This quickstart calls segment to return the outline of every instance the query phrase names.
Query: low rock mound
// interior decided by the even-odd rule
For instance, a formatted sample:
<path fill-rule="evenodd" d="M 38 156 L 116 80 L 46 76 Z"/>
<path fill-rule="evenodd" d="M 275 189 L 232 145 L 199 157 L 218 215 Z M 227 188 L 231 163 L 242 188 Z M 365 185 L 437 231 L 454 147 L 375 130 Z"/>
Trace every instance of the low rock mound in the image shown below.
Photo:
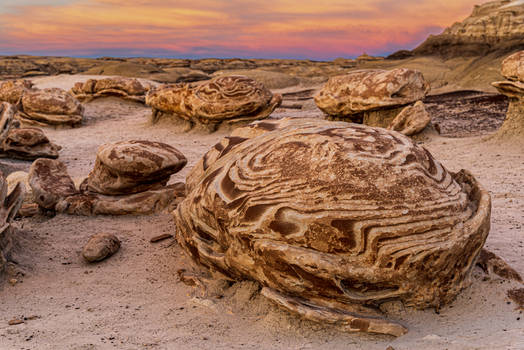
<path fill-rule="evenodd" d="M 268 117 L 281 102 L 281 95 L 274 95 L 259 82 L 244 76 L 227 76 L 216 78 L 209 82 L 195 87 L 186 84 L 168 85 L 152 91 L 147 95 L 146 101 L 153 111 L 153 122 L 157 121 L 162 115 L 186 121 L 191 129 L 195 124 L 206 125 L 212 132 L 219 125 L 223 123 L 232 123 L 247 122 Z"/>
<path fill-rule="evenodd" d="M 94 169 L 77 190 L 64 164 L 56 160 L 44 159 L 38 159 L 32 164 L 29 174 L 29 182 L 33 191 L 34 201 L 41 207 L 48 210 L 78 215 L 91 215 L 106 214 L 110 215 L 141 214 L 149 214 L 176 206 L 177 202 L 185 195 L 185 186 L 181 183 L 166 185 L 171 175 L 184 167 L 187 161 L 185 157 L 176 149 L 166 144 L 155 142 L 133 140 L 104 145 L 100 147 Z"/>
<path fill-rule="evenodd" d="M 71 90 L 71 92 L 79 101 L 88 102 L 94 99 L 102 97 L 115 96 L 128 100 L 143 103 L 145 103 L 145 95 L 150 87 L 143 85 L 139 80 L 130 78 L 118 77 L 111 77 L 113 78 L 93 79 L 88 79 L 85 83 L 79 82 L 75 84 Z"/>
<path fill-rule="evenodd" d="M 450 173 L 427 151 L 405 136 L 380 128 L 314 119 L 272 121 L 261 121 L 253 128 L 246 128 L 216 146 L 205 156 L 201 167 L 189 173 L 187 198 L 174 211 L 177 241 L 195 261 L 238 280 L 247 279 L 258 281 L 264 287 L 262 293 L 280 305 L 311 319 L 336 324 L 346 330 L 401 335 L 407 331 L 401 325 L 382 319 L 373 307 L 394 299 L 416 307 L 438 307 L 452 301 L 466 285 L 472 266 L 488 235 L 490 219 L 490 196 L 466 170 Z"/>
<path fill-rule="evenodd" d="M 49 88 L 41 90 L 34 90 L 26 91 L 23 95 L 21 101 L 20 109 L 15 117 L 24 125 L 37 126 L 68 127 L 74 127 L 78 126 L 82 123 L 84 110 L 82 105 L 68 92 L 59 88 Z"/>

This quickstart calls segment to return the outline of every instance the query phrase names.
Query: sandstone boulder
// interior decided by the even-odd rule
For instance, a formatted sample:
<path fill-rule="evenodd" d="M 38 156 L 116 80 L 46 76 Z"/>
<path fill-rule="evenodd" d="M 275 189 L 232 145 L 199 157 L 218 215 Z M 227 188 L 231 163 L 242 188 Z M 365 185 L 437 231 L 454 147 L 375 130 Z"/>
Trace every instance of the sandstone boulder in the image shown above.
<path fill-rule="evenodd" d="M 205 161 L 205 167 L 190 173 L 187 197 L 174 212 L 177 241 L 195 261 L 238 280 L 246 279 L 258 281 L 263 287 L 262 294 L 281 305 L 310 319 L 337 324 L 347 330 L 401 335 L 407 331 L 403 326 L 381 318 L 375 308 L 385 301 L 398 300 L 415 307 L 439 307 L 452 301 L 468 281 L 472 266 L 488 235 L 490 224 L 490 196 L 466 170 L 450 173 L 427 151 L 405 136 L 380 128 L 314 119 L 280 121 L 288 125 L 259 125 L 260 135 L 235 141 L 233 146 L 217 150 L 221 154 Z"/>
<path fill-rule="evenodd" d="M 2 151 L 0 155 L 10 158 L 28 160 L 32 160 L 40 158 L 50 158 L 55 159 L 59 156 L 58 152 L 61 148 L 61 147 L 49 141 L 49 140 L 41 129 L 32 127 L 28 127 L 26 128 L 19 128 L 11 129 L 6 138 L 2 142 Z"/>
<path fill-rule="evenodd" d="M 83 117 L 83 107 L 73 96 L 63 89 L 55 88 L 47 88 L 49 89 L 27 91 L 23 96 L 21 102 L 21 110 L 17 113 L 17 117 L 23 125 L 28 125 L 62 127 L 73 127 L 81 124 Z"/>
<path fill-rule="evenodd" d="M 61 147 L 51 143 L 41 129 L 29 127 L 27 128 L 19 128 L 19 122 L 14 119 L 15 113 L 15 108 L 10 103 L 4 102 L 0 102 L 0 157 L 28 160 L 32 160 L 43 157 L 46 158 L 57 158 Z"/>
<path fill-rule="evenodd" d="M 0 82 L 0 102 L 7 102 L 15 105 L 19 104 L 24 93 L 28 91 L 32 88 L 32 83 L 27 80 L 10 80 L 12 81 Z"/>
<path fill-rule="evenodd" d="M 503 60 L 502 65 L 501 74 L 507 79 L 511 81 L 517 81 L 524 82 L 524 50 L 515 53 L 509 56 Z"/>
<path fill-rule="evenodd" d="M 105 259 L 109 257 L 118 251 L 120 247 L 121 243 L 119 239 L 115 235 L 107 233 L 99 233 L 90 237 L 90 238 L 82 250 L 82 255 L 87 262 L 97 262 Z"/>
<path fill-rule="evenodd" d="M 66 166 L 60 161 L 52 159 L 41 158 L 34 161 L 30 168 L 28 179 L 30 185 L 33 193 L 33 199 L 40 207 L 50 210 L 54 210 L 57 203 L 66 197 L 74 195 L 78 193 L 73 181 L 69 175 Z"/>
<path fill-rule="evenodd" d="M 98 151 L 94 168 L 87 178 L 86 187 L 89 191 L 109 195 L 138 193 L 156 187 L 165 186 L 171 175 L 186 166 L 187 160 L 181 152 L 169 145 L 157 142 L 138 140 L 132 140 L 102 145 Z"/>
<path fill-rule="evenodd" d="M 185 195 L 185 185 L 181 183 L 166 185 L 170 175 L 182 169 L 188 160 L 176 149 L 168 145 L 156 142 L 132 140 L 103 145 L 99 150 L 93 171 L 89 175 L 79 186 L 78 191 L 74 182 L 68 174 L 64 164 L 57 161 L 42 159 L 36 160 L 31 167 L 29 177 L 29 183 L 33 192 L 33 199 L 39 206 L 48 210 L 75 215 L 125 215 L 129 214 L 138 215 L 150 214 L 167 209 L 173 210 Z"/>
<path fill-rule="evenodd" d="M 78 100 L 88 102 L 98 97 L 116 96 L 127 100 L 144 103 L 145 101 L 145 95 L 149 87 L 145 86 L 137 79 L 120 77 L 110 77 L 112 78 L 94 79 L 90 79 L 84 83 L 80 82 L 76 83 L 71 90 L 71 92 Z"/>
<path fill-rule="evenodd" d="M 403 68 L 399 68 L 390 71 L 380 70 L 357 70 L 345 75 L 330 78 L 323 88 L 315 97 L 315 101 L 318 107 L 328 115 L 336 117 L 345 117 L 352 119 L 364 112 L 408 105 L 424 98 L 429 90 L 429 86 L 419 71 Z"/>
<path fill-rule="evenodd" d="M 210 126 L 212 130 L 221 123 L 231 123 L 251 121 L 266 118 L 281 102 L 281 96 L 273 94 L 260 83 L 245 76 L 225 76 L 216 78 L 209 82 L 196 87 L 191 87 L 185 84 L 180 84 L 162 87 L 150 92 L 147 96 L 146 103 L 153 108 L 153 123 L 164 114 L 187 121 L 192 125 L 196 123 Z"/>
<path fill-rule="evenodd" d="M 389 130 L 397 131 L 405 135 L 409 136 L 414 135 L 422 131 L 430 123 L 431 119 L 422 101 L 417 101 L 414 105 L 405 107 L 393 120 L 388 127 Z"/>

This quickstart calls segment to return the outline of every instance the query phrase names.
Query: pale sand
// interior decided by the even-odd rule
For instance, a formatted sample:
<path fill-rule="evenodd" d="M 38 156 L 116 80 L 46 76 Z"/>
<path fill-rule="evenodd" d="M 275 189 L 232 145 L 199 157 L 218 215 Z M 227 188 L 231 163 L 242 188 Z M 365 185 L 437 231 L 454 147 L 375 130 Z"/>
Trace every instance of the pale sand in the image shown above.
<path fill-rule="evenodd" d="M 26 273 L 14 287 L 3 280 L 0 284 L 0 349 L 227 349 L 236 348 L 259 349 L 385 349 L 390 345 L 395 349 L 524 349 L 524 314 L 506 299 L 506 291 L 519 285 L 493 276 L 486 277 L 477 267 L 474 272 L 472 286 L 461 293 L 455 302 L 436 313 L 432 310 L 394 309 L 389 317 L 409 327 L 409 334 L 399 338 L 361 334 L 347 334 L 330 327 L 302 320 L 276 307 L 255 291 L 251 282 L 237 283 L 225 291 L 222 299 L 194 299 L 196 290 L 178 281 L 176 271 L 180 268 L 190 268 L 190 261 L 172 239 L 153 244 L 148 242 L 151 237 L 164 233 L 174 233 L 175 228 L 169 213 L 154 216 L 98 217 L 82 217 L 59 215 L 53 218 L 37 217 L 16 221 L 14 225 L 20 229 L 15 257 Z M 477 137 L 462 139 L 437 138 L 424 145 L 450 170 L 469 169 L 493 195 L 492 229 L 486 245 L 524 275 L 524 143 L 496 144 Z M 141 105 L 108 98 L 86 104 L 87 120 L 84 126 L 70 130 L 44 129 L 50 140 L 63 146 L 59 159 L 66 163 L 72 176 L 78 178 L 87 175 L 93 165 L 97 148 L 101 143 L 127 139 L 145 139 L 165 142 L 180 149 L 190 162 L 172 181 L 182 181 L 195 162 L 215 143 L 229 133 L 225 129 L 212 134 L 177 132 L 177 128 L 165 122 L 152 126 L 147 123 L 151 110 Z M 122 240 L 122 247 L 116 255 L 98 264 L 87 265 L 78 254 L 89 236 L 100 231 L 113 232 Z M 38 87 L 71 87 L 73 83 L 88 77 L 60 76 L 34 79 Z M 277 110 L 273 117 L 288 116 L 321 115 L 317 109 L 309 112 Z M 35 315 L 39 317 L 19 325 L 9 326 L 8 320 Z"/>

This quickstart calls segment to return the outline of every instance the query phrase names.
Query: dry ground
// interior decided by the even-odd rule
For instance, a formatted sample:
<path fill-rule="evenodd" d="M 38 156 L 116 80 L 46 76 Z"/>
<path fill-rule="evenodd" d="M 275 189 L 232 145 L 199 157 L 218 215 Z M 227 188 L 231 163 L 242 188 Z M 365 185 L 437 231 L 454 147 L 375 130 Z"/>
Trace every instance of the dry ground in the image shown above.
<path fill-rule="evenodd" d="M 401 307 L 391 308 L 389 317 L 409 326 L 409 334 L 399 338 L 361 334 L 347 334 L 325 326 L 302 320 L 274 306 L 258 294 L 256 284 L 244 282 L 221 288 L 221 298 L 203 298 L 193 289 L 178 281 L 176 271 L 181 268 L 194 269 L 173 239 L 152 244 L 148 240 L 153 236 L 176 231 L 171 216 L 167 213 L 152 216 L 98 217 L 81 217 L 62 215 L 21 219 L 15 222 L 18 241 L 14 257 L 22 273 L 14 287 L 5 281 L 0 282 L 0 349 L 284 349 L 386 349 L 389 345 L 396 349 L 524 349 L 524 315 L 506 298 L 506 291 L 517 285 L 494 276 L 486 276 L 477 268 L 474 273 L 471 287 L 463 291 L 455 302 L 436 313 L 433 309 L 421 311 Z M 424 145 L 450 170 L 469 169 L 491 193 L 493 201 L 492 228 L 486 245 L 524 275 L 524 142 L 494 142 L 478 136 L 462 138 L 437 137 Z M 173 177 L 172 181 L 182 181 L 191 167 L 211 146 L 228 133 L 226 129 L 210 135 L 197 132 L 181 133 L 172 125 L 163 123 L 152 126 L 148 124 L 149 111 L 146 107 L 109 98 L 86 104 L 87 122 L 80 128 L 69 130 L 45 130 L 50 139 L 64 147 L 59 158 L 67 164 L 71 175 L 78 178 L 87 175 L 94 163 L 97 146 L 105 142 L 137 138 L 166 142 L 181 150 L 189 160 L 188 166 Z M 107 261 L 89 265 L 80 258 L 79 251 L 90 235 L 102 231 L 115 233 L 122 240 L 122 249 Z M 61 77 L 35 79 L 39 87 L 54 86 L 67 88 L 82 77 Z M 321 115 L 311 107 L 310 111 L 278 109 L 274 116 Z M 24 317 L 28 319 L 22 324 L 9 326 L 7 321 Z M 28 168 L 29 164 L 20 162 L 18 166 Z"/>

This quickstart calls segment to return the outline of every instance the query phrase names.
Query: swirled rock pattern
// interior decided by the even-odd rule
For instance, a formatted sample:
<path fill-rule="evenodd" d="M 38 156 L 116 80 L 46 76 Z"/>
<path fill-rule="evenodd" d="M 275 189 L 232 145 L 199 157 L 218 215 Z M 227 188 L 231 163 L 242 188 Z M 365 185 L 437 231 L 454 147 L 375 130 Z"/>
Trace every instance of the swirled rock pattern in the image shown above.
<path fill-rule="evenodd" d="M 88 102 L 97 98 L 111 96 L 116 96 L 128 100 L 143 103 L 145 103 L 145 95 L 149 87 L 145 86 L 137 79 L 120 77 L 110 77 L 112 78 L 94 79 L 90 79 L 83 83 L 78 81 L 71 90 L 71 92 L 79 101 Z"/>
<path fill-rule="evenodd" d="M 260 135 L 234 141 L 232 146 L 221 149 L 199 169 L 190 173 L 187 198 L 174 211 L 177 240 L 195 261 L 237 279 L 254 279 L 264 286 L 264 294 L 286 307 L 313 319 L 325 319 L 344 326 L 348 331 L 364 331 L 400 335 L 406 331 L 403 327 L 378 318 L 368 307 L 394 298 L 416 307 L 436 307 L 448 303 L 466 286 L 471 269 L 488 235 L 490 222 L 490 196 L 468 172 L 450 173 L 423 148 L 418 146 L 407 137 L 384 129 L 340 122 L 306 119 L 295 121 L 284 120 L 288 125 L 279 127 L 277 122 L 259 127 Z"/>
<path fill-rule="evenodd" d="M 164 143 L 141 140 L 130 140 L 102 145 L 98 151 L 94 168 L 87 178 L 86 185 L 88 190 L 97 193 L 108 195 L 137 193 L 159 186 L 165 186 L 171 175 L 186 166 L 187 160 L 182 153 L 173 147 Z"/>
<path fill-rule="evenodd" d="M 393 121 L 405 108 L 424 98 L 429 90 L 429 85 L 419 71 L 401 68 L 388 71 L 382 70 L 360 70 L 352 72 L 346 75 L 330 78 L 323 88 L 315 97 L 315 102 L 322 111 L 327 114 L 328 119 L 344 120 L 391 129 L 394 127 L 398 128 L 399 120 L 392 126 Z M 414 120 L 418 116 L 429 116 L 421 113 L 414 114 L 410 113 L 410 119 Z M 425 123 L 424 128 L 429 122 L 424 117 L 414 123 L 419 124 Z M 420 105 L 414 110 L 408 110 L 412 112 L 420 109 Z M 406 111 L 401 118 L 406 119 Z"/>
<path fill-rule="evenodd" d="M 504 136 L 516 136 L 520 138 L 524 133 L 524 51 L 520 51 L 506 58 L 502 63 L 502 74 L 509 80 L 496 82 L 491 84 L 501 93 L 509 97 L 510 102 L 508 108 L 505 121 L 498 132 L 498 135 Z"/>
<path fill-rule="evenodd" d="M 159 88 L 149 93 L 146 98 L 146 103 L 153 108 L 153 121 L 157 120 L 161 114 L 168 114 L 193 123 L 216 126 L 224 122 L 234 122 L 251 121 L 265 118 L 271 114 L 276 107 L 280 105 L 282 99 L 280 94 L 274 95 L 259 82 L 244 76 L 223 76 L 206 83 L 194 88 L 184 84 L 171 85 Z"/>
<path fill-rule="evenodd" d="M 54 211 L 77 215 L 92 215 L 105 214 L 109 215 L 148 214 L 175 207 L 185 195 L 185 185 L 181 183 L 166 185 L 171 175 L 183 168 L 188 160 L 176 149 L 166 144 L 140 140 L 132 140 L 102 145 L 99 149 L 94 169 L 77 189 L 64 164 L 56 160 L 38 159 L 32 164 L 29 176 L 29 183 L 32 189 L 34 200 L 40 207 Z"/>
<path fill-rule="evenodd" d="M 318 107 L 327 114 L 338 117 L 349 117 L 363 112 L 406 105 L 415 102 L 424 98 L 429 90 L 429 86 L 419 71 L 403 68 L 399 68 L 390 71 L 382 70 L 358 70 L 345 75 L 330 78 L 323 88 L 315 97 L 315 101 Z"/>
<path fill-rule="evenodd" d="M 32 83 L 27 80 L 13 80 L 0 83 L 0 101 L 7 102 L 16 105 L 20 102 L 23 94 L 32 88 Z"/>
<path fill-rule="evenodd" d="M 60 127 L 73 127 L 81 124 L 83 117 L 83 107 L 73 96 L 63 89 L 57 88 L 46 88 L 48 89 L 27 91 L 22 97 L 21 102 L 21 110 L 17 113 L 17 117 L 23 125 L 49 126 Z"/>
<path fill-rule="evenodd" d="M 58 151 L 62 148 L 49 140 L 41 129 L 31 127 L 23 128 L 19 128 L 19 122 L 14 119 L 15 113 L 15 107 L 9 103 L 5 102 L 0 102 L 0 157 L 4 157 L 27 160 L 32 160 L 43 157 L 46 158 L 58 158 Z"/>
<path fill-rule="evenodd" d="M 13 190 L 8 193 L 7 186 L 8 188 L 7 182 L 2 173 L 0 171 L 0 201 L 1 205 L 0 210 L 0 273 L 4 270 L 7 263 L 10 257 L 10 252 L 13 245 L 12 228 L 10 224 L 17 213 L 24 199 L 24 185 L 20 183 L 15 186 Z"/>

